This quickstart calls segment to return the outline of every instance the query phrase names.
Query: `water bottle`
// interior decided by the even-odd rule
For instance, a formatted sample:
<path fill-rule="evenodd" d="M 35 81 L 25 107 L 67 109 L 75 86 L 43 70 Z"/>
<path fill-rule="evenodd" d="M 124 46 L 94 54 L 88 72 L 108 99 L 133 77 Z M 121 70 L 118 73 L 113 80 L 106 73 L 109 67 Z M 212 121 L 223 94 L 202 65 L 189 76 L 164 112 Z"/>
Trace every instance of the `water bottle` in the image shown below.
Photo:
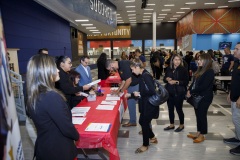
<path fill-rule="evenodd" d="M 98 90 L 97 88 L 98 93 L 101 93 L 101 85 L 98 85 Z"/>

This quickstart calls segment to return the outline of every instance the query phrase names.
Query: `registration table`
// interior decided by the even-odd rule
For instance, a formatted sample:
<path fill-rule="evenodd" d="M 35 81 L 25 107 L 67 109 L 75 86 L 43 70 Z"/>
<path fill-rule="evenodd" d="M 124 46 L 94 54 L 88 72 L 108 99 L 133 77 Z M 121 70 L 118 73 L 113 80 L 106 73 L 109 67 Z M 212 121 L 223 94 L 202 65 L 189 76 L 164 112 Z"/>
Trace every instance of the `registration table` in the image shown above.
<path fill-rule="evenodd" d="M 89 149 L 92 148 L 103 148 L 109 152 L 109 156 L 111 160 L 116 160 L 120 159 L 119 154 L 117 148 L 117 138 L 118 132 L 120 125 L 120 121 L 122 117 L 127 106 L 126 100 L 123 95 L 112 110 L 98 110 L 96 109 L 99 104 L 101 104 L 102 101 L 106 99 L 106 94 L 110 94 L 110 88 L 102 88 L 104 95 L 105 96 L 98 96 L 96 100 L 96 101 L 89 102 L 85 99 L 78 104 L 77 106 L 82 107 L 86 106 L 87 107 L 91 107 L 89 111 L 87 112 L 85 121 L 80 125 L 75 125 L 76 128 L 80 135 L 80 139 L 76 143 L 77 148 Z M 108 123 L 112 124 L 108 132 L 101 132 L 85 131 L 85 130 L 88 126 L 91 123 Z"/>
<path fill-rule="evenodd" d="M 105 83 L 112 84 L 118 84 L 122 81 L 121 80 L 120 76 L 118 72 L 117 71 L 114 75 L 110 76 L 106 79 Z"/>

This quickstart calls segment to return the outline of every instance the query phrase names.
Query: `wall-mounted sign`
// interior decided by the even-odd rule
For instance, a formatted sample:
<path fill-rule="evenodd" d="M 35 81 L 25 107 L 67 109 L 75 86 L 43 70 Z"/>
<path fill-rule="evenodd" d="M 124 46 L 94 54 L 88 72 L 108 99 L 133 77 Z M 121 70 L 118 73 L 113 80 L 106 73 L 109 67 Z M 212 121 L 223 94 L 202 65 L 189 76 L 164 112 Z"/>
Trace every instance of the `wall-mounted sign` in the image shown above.
<path fill-rule="evenodd" d="M 118 38 L 131 38 L 131 26 L 118 26 L 116 30 L 115 31 L 103 34 L 89 35 L 87 35 L 87 39 L 89 40 L 90 39 L 103 39 Z"/>
<path fill-rule="evenodd" d="M 116 6 L 111 3 L 110 1 L 106 0 L 57 0 L 61 2 L 62 2 L 65 7 L 72 11 L 76 13 L 87 17 L 106 24 L 115 28 L 117 27 L 116 14 Z"/>

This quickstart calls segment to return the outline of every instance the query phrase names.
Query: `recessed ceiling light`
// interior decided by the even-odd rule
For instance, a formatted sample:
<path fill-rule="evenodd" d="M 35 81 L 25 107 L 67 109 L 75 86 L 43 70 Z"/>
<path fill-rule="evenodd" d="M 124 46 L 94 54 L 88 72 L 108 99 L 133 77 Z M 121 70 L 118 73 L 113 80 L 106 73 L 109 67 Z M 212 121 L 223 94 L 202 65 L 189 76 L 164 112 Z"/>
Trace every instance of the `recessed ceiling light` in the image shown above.
<path fill-rule="evenodd" d="M 170 22 L 175 22 L 173 21 L 167 21 Z"/>
<path fill-rule="evenodd" d="M 240 1 L 240 0 L 230 0 L 227 2 L 235 2 Z"/>
<path fill-rule="evenodd" d="M 218 6 L 218 8 L 227 8 L 229 6 Z"/>
<path fill-rule="evenodd" d="M 123 22 L 117 22 L 118 24 L 121 23 L 125 23 Z"/>
<path fill-rule="evenodd" d="M 86 27 L 86 29 L 96 29 L 96 27 Z"/>
<path fill-rule="evenodd" d="M 115 15 L 119 15 L 121 14 L 117 14 Z"/>
<path fill-rule="evenodd" d="M 204 3 L 204 5 L 214 5 L 216 3 Z"/>
<path fill-rule="evenodd" d="M 185 13 L 186 12 L 175 12 L 179 14 Z"/>
<path fill-rule="evenodd" d="M 129 19 L 136 19 L 136 17 L 129 17 Z"/>
<path fill-rule="evenodd" d="M 77 22 L 88 22 L 90 20 L 84 19 L 80 20 L 74 20 Z"/>
<path fill-rule="evenodd" d="M 188 2 L 184 4 L 191 5 L 192 4 L 196 4 L 196 2 Z"/>
<path fill-rule="evenodd" d="M 150 16 L 142 16 L 147 18 L 148 17 L 152 17 Z"/>
<path fill-rule="evenodd" d="M 179 8 L 185 10 L 189 9 L 191 8 Z"/>
<path fill-rule="evenodd" d="M 142 13 L 145 14 L 153 14 L 151 13 Z"/>
<path fill-rule="evenodd" d="M 171 11 L 171 9 L 162 9 L 162 11 Z"/>
<path fill-rule="evenodd" d="M 131 21 L 137 21 L 135 20 L 128 20 Z"/>
<path fill-rule="evenodd" d="M 143 19 L 143 21 L 149 21 L 151 19 Z"/>
<path fill-rule="evenodd" d="M 135 6 L 126 6 L 126 8 L 135 8 Z"/>
<path fill-rule="evenodd" d="M 178 19 L 176 18 L 170 18 L 170 19 L 174 20 L 172 19 Z"/>
<path fill-rule="evenodd" d="M 166 14 L 158 14 L 161 15 L 168 15 Z"/>
<path fill-rule="evenodd" d="M 138 23 L 136 22 L 129 22 L 132 23 Z"/>
<path fill-rule="evenodd" d="M 147 6 L 152 6 L 156 4 L 154 4 L 147 4 Z"/>
<path fill-rule="evenodd" d="M 167 5 L 163 5 L 166 6 L 176 6 L 173 4 L 165 4 Z"/>
<path fill-rule="evenodd" d="M 121 19 L 123 17 L 117 17 L 117 19 Z"/>
<path fill-rule="evenodd" d="M 134 10 L 130 11 L 126 11 L 129 12 L 137 12 Z"/>
<path fill-rule="evenodd" d="M 164 17 L 156 17 L 159 18 L 166 18 Z"/>
<path fill-rule="evenodd" d="M 88 30 L 91 31 L 100 31 L 98 30 Z"/>
<path fill-rule="evenodd" d="M 173 15 L 173 17 L 180 17 L 182 15 Z"/>
<path fill-rule="evenodd" d="M 152 9 L 143 9 L 146 10 L 154 10 Z"/>
<path fill-rule="evenodd" d="M 164 20 L 162 19 L 156 19 L 159 20 Z"/>
<path fill-rule="evenodd" d="M 122 20 L 116 20 L 119 21 L 124 21 Z"/>
<path fill-rule="evenodd" d="M 80 24 L 83 26 L 92 26 L 94 24 Z"/>
<path fill-rule="evenodd" d="M 128 16 L 136 16 L 136 14 L 128 14 Z"/>
<path fill-rule="evenodd" d="M 91 32 L 94 33 L 102 33 L 100 32 Z"/>
<path fill-rule="evenodd" d="M 130 2 L 135 2 L 135 0 L 127 0 L 123 2 L 127 3 Z"/>

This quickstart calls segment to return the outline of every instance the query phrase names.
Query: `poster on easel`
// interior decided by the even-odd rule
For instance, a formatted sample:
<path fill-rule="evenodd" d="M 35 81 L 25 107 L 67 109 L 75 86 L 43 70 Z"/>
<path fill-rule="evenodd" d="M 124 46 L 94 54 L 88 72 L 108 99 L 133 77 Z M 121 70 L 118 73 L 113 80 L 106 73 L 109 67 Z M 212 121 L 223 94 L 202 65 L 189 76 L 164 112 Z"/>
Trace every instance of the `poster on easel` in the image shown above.
<path fill-rule="evenodd" d="M 24 160 L 24 157 L 22 149 L 22 145 L 19 126 L 18 119 L 16 111 L 16 108 L 12 86 L 10 81 L 9 70 L 9 64 L 7 56 L 6 43 L 4 36 L 2 20 L 1 15 L 1 10 L 0 12 L 0 160 Z"/>

